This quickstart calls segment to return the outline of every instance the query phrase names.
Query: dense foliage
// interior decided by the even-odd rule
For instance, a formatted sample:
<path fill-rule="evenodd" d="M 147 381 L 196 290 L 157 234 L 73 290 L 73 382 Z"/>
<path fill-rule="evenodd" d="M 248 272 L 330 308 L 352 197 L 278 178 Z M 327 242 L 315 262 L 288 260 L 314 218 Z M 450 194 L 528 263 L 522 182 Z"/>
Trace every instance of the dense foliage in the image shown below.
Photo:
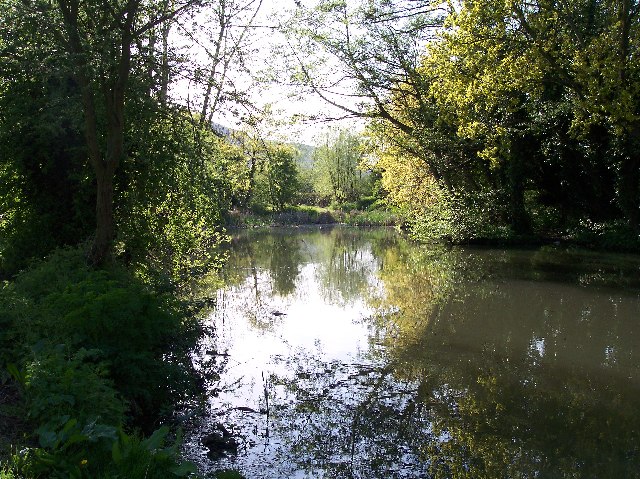
<path fill-rule="evenodd" d="M 192 473 L 192 466 L 179 466 L 176 428 L 160 427 L 186 394 L 194 398 L 196 378 L 188 353 L 199 333 L 189 307 L 178 301 L 194 278 L 220 265 L 219 245 L 225 240 L 222 224 L 237 187 L 227 166 L 240 161 L 229 157 L 226 142 L 184 108 L 171 103 L 167 95 L 167 45 L 154 41 L 169 22 L 195 6 L 195 2 L 35 2 L 27 3 L 10 1 L 0 2 L 0 186 L 0 278 L 8 280 L 0 285 L 0 383 L 2 400 L 11 400 L 8 410 L 3 402 L 0 416 L 18 428 L 12 450 L 1 440 L 2 477 L 180 477 Z"/>
<path fill-rule="evenodd" d="M 346 131 L 340 131 L 334 134 L 327 133 L 324 143 L 315 150 L 314 155 L 315 189 L 320 197 L 336 202 L 355 201 L 361 195 L 362 173 L 358 168 L 361 162 L 362 154 L 359 147 L 359 137 Z"/>
<path fill-rule="evenodd" d="M 35 5 L 32 10 L 19 3 L 9 2 L 2 8 L 11 21 L 3 22 L 0 58 L 4 72 L 0 80 L 0 148 L 2 152 L 0 191 L 2 210 L 0 221 L 0 272 L 9 276 L 24 267 L 31 258 L 40 258 L 58 246 L 73 245 L 88 239 L 91 245 L 90 254 L 95 262 L 97 230 L 100 223 L 108 220 L 111 224 L 104 256 L 115 255 L 135 265 L 165 270 L 179 282 L 191 271 L 185 265 L 201 268 L 210 258 L 205 258 L 220 240 L 219 229 L 223 213 L 228 209 L 232 185 L 222 167 L 224 152 L 212 131 L 198 125 L 188 112 L 157 99 L 158 77 L 150 74 L 147 66 L 158 52 L 133 51 L 124 94 L 127 100 L 119 113 L 122 131 L 122 154 L 110 174 L 113 191 L 111 200 L 99 199 L 100 176 L 87 160 L 92 147 L 87 138 L 88 133 L 85 91 L 69 55 L 59 48 L 57 36 L 38 35 L 44 19 L 37 9 L 46 7 Z M 98 143 L 109 142 L 109 112 L 94 105 Z M 61 20 L 49 8 L 53 31 Z M 104 219 L 105 209 L 111 210 L 110 218 Z M 41 65 L 37 71 L 31 65 Z"/>
<path fill-rule="evenodd" d="M 59 250 L 47 260 L 34 265 L 1 290 L 0 297 L 3 307 L 0 313 L 0 359 L 19 385 L 24 399 L 23 414 L 26 421 L 35 428 L 35 441 L 12 458 L 12 470 L 23 477 L 144 477 L 166 477 L 167 471 L 175 470 L 177 476 L 189 472 L 189 468 L 178 469 L 176 448 L 162 448 L 169 429 L 159 429 L 146 441 L 131 433 L 137 430 L 150 432 L 158 426 L 158 418 L 169 415 L 176 401 L 195 391 L 189 351 L 199 331 L 194 320 L 186 320 L 185 310 L 171 296 L 159 295 L 121 267 L 98 270 L 88 267 L 82 249 Z"/>
<path fill-rule="evenodd" d="M 391 201 L 405 210 L 415 234 L 423 238 L 449 238 L 455 241 L 529 235 L 584 237 L 616 244 L 620 248 L 637 248 L 640 210 L 640 164 L 638 160 L 639 83 L 637 59 L 638 37 L 638 6 L 622 0 L 573 2 L 569 3 L 475 0 L 436 5 L 426 1 L 403 1 L 339 2 L 321 0 L 297 9 L 282 27 L 290 42 L 305 53 L 296 55 L 291 78 L 352 116 L 368 118 L 368 143 Z M 340 86 L 362 101 L 357 106 L 345 101 Z M 333 65 L 335 76 L 318 74 L 320 64 Z"/>
<path fill-rule="evenodd" d="M 297 5 L 279 29 L 291 50 L 277 53 L 289 70 L 278 78 L 301 86 L 349 115 L 368 120 L 364 137 L 342 129 L 329 133 L 315 150 L 274 141 L 259 133 L 259 122 L 246 120 L 249 133 L 217 131 L 211 121 L 220 105 L 241 104 L 251 118 L 259 116 L 235 82 L 248 74 L 244 46 L 262 2 L 75 0 L 38 1 L 0 0 L 0 278 L 5 281 L 0 292 L 0 363 L 2 384 L 19 385 L 28 422 L 27 453 L 14 456 L 15 470 L 27 476 L 120 477 L 189 473 L 176 467 L 175 449 L 160 446 L 168 434 L 165 428 L 144 439 L 159 422 L 159 414 L 182 396 L 191 375 L 185 353 L 196 332 L 184 307 L 163 293 L 185 291 L 191 280 L 222 263 L 223 223 L 239 211 L 274 212 L 283 222 L 294 221 L 387 224 L 390 218 L 376 211 L 382 198 L 400 211 L 415 237 L 459 242 L 491 239 L 574 238 L 589 244 L 626 249 L 640 249 L 640 66 L 638 58 L 640 5 L 626 0 L 580 0 L 575 2 L 471 0 L 436 5 L 426 0 L 319 0 Z M 180 64 L 187 55 L 172 46 L 170 31 L 175 26 L 207 51 L 198 66 Z M 204 91 L 195 113 L 190 99 L 173 103 L 170 93 L 174 78 L 186 79 Z M 333 208 L 334 212 L 296 206 L 300 201 Z M 241 71 L 233 80 L 230 72 L 236 60 Z M 89 452 L 102 460 L 86 463 Z"/>

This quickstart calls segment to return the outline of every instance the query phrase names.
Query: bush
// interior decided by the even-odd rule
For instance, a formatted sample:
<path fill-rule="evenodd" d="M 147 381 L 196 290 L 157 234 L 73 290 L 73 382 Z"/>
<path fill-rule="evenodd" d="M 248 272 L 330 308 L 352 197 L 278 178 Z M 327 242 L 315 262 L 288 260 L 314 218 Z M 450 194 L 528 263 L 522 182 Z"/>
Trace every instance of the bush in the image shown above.
<path fill-rule="evenodd" d="M 73 417 L 84 424 L 94 420 L 99 420 L 108 424 L 121 424 L 124 419 L 124 404 L 113 386 L 106 363 L 99 360 L 102 355 L 99 350 L 90 351 L 83 348 L 72 352 L 65 351 L 69 348 L 63 344 L 36 352 L 32 361 L 27 363 L 24 378 L 24 387 L 27 394 L 27 409 L 29 418 L 36 424 L 46 425 L 63 417 Z"/>
<path fill-rule="evenodd" d="M 400 225 L 401 221 L 400 217 L 392 212 L 385 210 L 355 211 L 355 210 L 345 215 L 344 223 L 356 226 L 393 226 Z"/>
<path fill-rule="evenodd" d="M 168 470 L 186 474 L 187 468 L 178 468 L 176 448 L 150 447 L 167 436 L 139 440 L 122 432 L 134 426 L 150 431 L 163 411 L 169 411 L 175 400 L 193 391 L 194 378 L 189 353 L 197 333 L 194 321 L 187 320 L 186 312 L 175 299 L 156 295 L 149 287 L 116 265 L 104 270 L 92 270 L 85 265 L 83 249 L 68 249 L 55 252 L 49 259 L 35 264 L 0 291 L 0 321 L 9 330 L 0 332 L 0 340 L 14 345 L 0 357 L 23 388 L 27 414 L 40 445 L 14 457 L 12 469 L 6 475 L 17 471 L 29 477 L 167 477 Z M 128 444 L 130 455 L 104 473 L 105 465 L 113 463 L 112 449 Z"/>
<path fill-rule="evenodd" d="M 578 226 L 569 231 L 569 237 L 577 243 L 586 247 L 602 249 L 613 251 L 636 252 L 640 251 L 640 237 L 630 227 L 626 221 L 614 221 L 598 223 L 588 220 L 582 220 Z"/>
<path fill-rule="evenodd" d="M 366 210 L 376 206 L 376 203 L 378 200 L 376 196 L 366 196 L 368 197 L 363 197 L 357 200 L 356 205 L 357 209 L 362 210 Z"/>
<path fill-rule="evenodd" d="M 179 436 L 171 445 L 166 445 L 169 428 L 161 427 L 147 438 L 127 434 L 112 427 L 95 423 L 81 424 L 77 420 L 64 417 L 58 422 L 57 427 L 50 429 L 44 427 L 40 428 L 40 448 L 28 448 L 13 457 L 7 471 L 7 479 L 17 477 L 41 477 L 65 479 L 96 478 L 112 479 L 116 478 L 139 479 L 164 479 L 172 477 L 188 477 L 197 471 L 192 463 L 179 463 Z"/>
<path fill-rule="evenodd" d="M 10 313 L 22 338 L 21 343 L 30 346 L 44 341 L 50 348 L 63 343 L 70 352 L 69 357 L 81 349 L 91 350 L 94 360 L 101 362 L 108 371 L 108 376 L 136 416 L 142 417 L 167 407 L 173 394 L 189 392 L 188 380 L 190 363 L 187 349 L 172 348 L 189 340 L 195 340 L 196 324 L 183 321 L 183 313 L 174 299 L 158 297 L 145 285 L 121 268 L 114 266 L 108 270 L 93 270 L 87 267 L 81 250 L 68 249 L 57 252 L 18 277 L 12 287 L 7 287 L 6 293 L 11 299 Z"/>
<path fill-rule="evenodd" d="M 166 383 L 178 386 L 181 375 L 176 369 L 179 365 L 162 361 L 162 355 L 169 350 L 176 331 L 182 331 L 180 314 L 169 304 L 164 304 L 149 292 L 143 285 L 124 277 L 114 278 L 107 271 L 93 271 L 83 281 L 70 285 L 63 291 L 51 294 L 42 301 L 42 307 L 49 311 L 55 311 L 58 320 L 45 313 L 44 321 L 49 324 L 53 323 L 53 332 L 63 338 L 69 338 L 75 344 L 98 351 L 103 361 L 109 366 L 110 374 L 117 389 L 129 403 L 136 413 L 149 413 L 156 410 L 168 401 Z"/>
<path fill-rule="evenodd" d="M 409 212 L 409 228 L 413 236 L 421 241 L 446 240 L 456 243 L 461 243 L 477 239 L 508 238 L 511 234 L 510 228 L 504 224 L 502 214 L 504 210 L 503 199 L 499 192 L 491 191 L 461 194 L 450 194 L 439 189 L 433 191 L 433 202 L 419 209 Z"/>

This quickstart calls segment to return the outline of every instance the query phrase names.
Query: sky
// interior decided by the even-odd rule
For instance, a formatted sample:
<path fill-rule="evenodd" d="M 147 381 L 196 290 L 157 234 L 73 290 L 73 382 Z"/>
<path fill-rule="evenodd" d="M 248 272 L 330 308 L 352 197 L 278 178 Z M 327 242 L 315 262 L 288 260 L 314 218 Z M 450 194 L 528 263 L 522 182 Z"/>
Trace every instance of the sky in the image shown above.
<path fill-rule="evenodd" d="M 317 144 L 328 128 L 345 128 L 356 131 L 363 129 L 363 122 L 354 120 L 298 122 L 292 124 L 291 119 L 296 116 L 306 117 L 312 115 L 333 118 L 341 118 L 345 113 L 330 105 L 315 95 L 296 96 L 296 91 L 292 88 L 277 84 L 257 85 L 250 75 L 239 73 L 235 68 L 230 76 L 239 89 L 248 89 L 249 100 L 260 109 L 270 103 L 273 117 L 279 125 L 262 125 L 262 133 L 271 139 L 308 144 Z M 253 75 L 263 76 L 266 71 L 281 66 L 281 60 L 288 47 L 283 36 L 273 29 L 295 6 L 295 0 L 262 0 L 262 4 L 253 22 L 256 27 L 251 29 L 246 37 L 245 49 L 250 51 L 244 62 Z M 197 31 L 185 24 L 172 33 L 173 42 L 179 46 L 181 51 L 193 62 L 209 65 L 205 47 L 211 48 L 211 42 L 206 38 L 217 35 L 219 28 L 212 22 L 208 22 L 205 13 L 197 16 L 197 21 L 210 28 L 209 33 Z M 172 89 L 171 94 L 174 100 L 182 104 L 189 104 L 194 110 L 199 111 L 204 91 L 202 86 L 183 78 L 176 81 Z M 213 117 L 213 121 L 233 129 L 241 127 L 238 118 L 225 108 L 220 108 Z M 260 0 L 244 0 L 245 4 L 257 5 Z M 241 115 L 247 114 L 245 110 L 241 109 L 237 112 Z M 185 30 L 191 31 L 191 39 L 185 34 Z M 235 35 L 239 34 L 241 28 L 235 28 Z"/>

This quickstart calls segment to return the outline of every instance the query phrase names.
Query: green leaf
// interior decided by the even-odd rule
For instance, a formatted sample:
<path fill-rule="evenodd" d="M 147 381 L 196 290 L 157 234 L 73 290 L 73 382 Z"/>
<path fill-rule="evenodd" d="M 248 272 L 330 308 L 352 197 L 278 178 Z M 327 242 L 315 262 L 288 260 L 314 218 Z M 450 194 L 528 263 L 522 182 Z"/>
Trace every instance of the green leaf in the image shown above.
<path fill-rule="evenodd" d="M 77 426 L 78 422 L 76 418 L 70 418 L 65 424 L 62 429 L 61 433 L 63 434 L 67 434 L 73 429 Z"/>
<path fill-rule="evenodd" d="M 58 436 L 56 432 L 51 430 L 45 430 L 39 432 L 39 443 L 42 448 L 48 448 L 52 449 L 56 447 L 58 443 Z"/>
<path fill-rule="evenodd" d="M 24 387 L 26 382 L 26 378 L 24 374 L 19 370 L 15 364 L 11 363 L 6 368 L 9 373 L 14 380 Z"/>
<path fill-rule="evenodd" d="M 72 435 L 65 441 L 63 446 L 60 450 L 65 450 L 69 447 L 75 444 L 86 441 L 88 439 L 86 435 L 79 433 L 77 433 Z"/>
<path fill-rule="evenodd" d="M 115 463 L 118 464 L 122 462 L 122 458 L 123 458 L 121 449 L 119 441 L 115 441 L 113 444 L 112 449 L 112 457 Z"/>
<path fill-rule="evenodd" d="M 106 425 L 97 423 L 93 421 L 83 428 L 82 433 L 87 436 L 88 439 L 93 442 L 97 441 L 98 439 L 105 438 L 110 439 L 115 441 L 118 437 L 116 432 L 116 428 Z"/>
<path fill-rule="evenodd" d="M 151 451 L 158 449 L 163 445 L 165 439 L 169 432 L 169 428 L 166 426 L 162 426 L 162 427 L 153 432 L 151 436 L 143 442 L 146 448 Z"/>

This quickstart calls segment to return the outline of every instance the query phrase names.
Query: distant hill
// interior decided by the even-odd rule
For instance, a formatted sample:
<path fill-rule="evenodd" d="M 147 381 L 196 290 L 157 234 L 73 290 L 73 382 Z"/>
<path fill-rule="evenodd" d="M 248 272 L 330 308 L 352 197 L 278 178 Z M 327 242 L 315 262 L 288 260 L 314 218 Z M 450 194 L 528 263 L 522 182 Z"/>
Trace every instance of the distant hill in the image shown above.
<path fill-rule="evenodd" d="M 234 130 L 231 129 L 221 124 L 213 122 L 211 122 L 211 127 L 213 132 L 222 137 L 230 138 Z"/>
<path fill-rule="evenodd" d="M 300 143 L 289 143 L 295 148 L 300 151 L 300 156 L 298 159 L 298 164 L 301 168 L 310 169 L 313 167 L 313 157 L 316 147 Z"/>

